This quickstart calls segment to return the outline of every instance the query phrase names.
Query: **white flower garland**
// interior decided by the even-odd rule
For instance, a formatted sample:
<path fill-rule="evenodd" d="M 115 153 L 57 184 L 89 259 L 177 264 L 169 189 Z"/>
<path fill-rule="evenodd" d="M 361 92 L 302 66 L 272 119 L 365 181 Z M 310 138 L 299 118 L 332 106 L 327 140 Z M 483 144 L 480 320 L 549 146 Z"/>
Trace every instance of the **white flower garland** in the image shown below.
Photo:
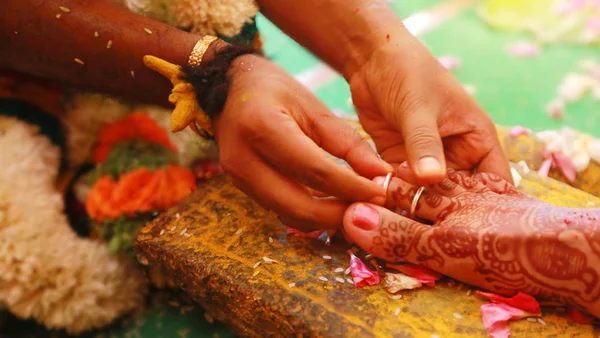
<path fill-rule="evenodd" d="M 32 318 L 50 328 L 64 329 L 73 334 L 107 325 L 119 317 L 141 306 L 147 289 L 147 282 L 133 260 L 110 257 L 105 244 L 78 237 L 71 229 L 64 214 L 62 197 L 55 187 L 59 166 L 60 152 L 45 136 L 39 135 L 37 128 L 12 118 L 0 117 L 0 200 L 0 301 L 13 313 L 22 318 Z"/>

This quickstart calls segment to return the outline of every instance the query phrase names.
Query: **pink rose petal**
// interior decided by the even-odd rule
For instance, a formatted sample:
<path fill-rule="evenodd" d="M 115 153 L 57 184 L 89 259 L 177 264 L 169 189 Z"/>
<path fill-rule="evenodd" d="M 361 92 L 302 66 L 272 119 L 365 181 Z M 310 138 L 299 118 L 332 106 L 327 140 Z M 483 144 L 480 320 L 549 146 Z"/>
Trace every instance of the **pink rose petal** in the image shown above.
<path fill-rule="evenodd" d="M 513 137 L 517 137 L 523 135 L 525 135 L 526 136 L 531 134 L 531 130 L 527 128 L 520 126 L 515 126 L 510 129 L 510 135 Z"/>
<path fill-rule="evenodd" d="M 501 304 L 489 303 L 481 306 L 480 308 L 484 327 L 486 328 L 489 335 L 495 338 L 507 338 L 510 334 L 510 330 L 507 324 L 509 320 L 516 319 L 521 319 L 532 315 L 524 311 L 510 306 L 506 304 Z"/>
<path fill-rule="evenodd" d="M 509 298 L 489 292 L 477 291 L 476 293 L 481 296 L 489 299 L 494 303 L 499 303 L 506 304 L 515 308 L 532 313 L 540 313 L 541 310 L 539 302 L 533 297 L 527 294 L 520 292 L 514 296 Z"/>
<path fill-rule="evenodd" d="M 442 276 L 438 273 L 432 270 L 422 266 L 414 264 L 404 264 L 400 265 L 392 264 L 386 264 L 386 268 L 387 267 L 397 270 L 407 275 L 417 279 L 421 283 L 430 287 L 435 287 L 435 281 L 439 280 Z"/>
<path fill-rule="evenodd" d="M 554 160 L 554 164 L 558 167 L 564 176 L 571 182 L 575 181 L 577 173 L 576 167 L 571 159 L 565 156 L 560 153 L 553 153 L 552 156 Z"/>
<path fill-rule="evenodd" d="M 529 57 L 538 56 L 540 53 L 540 48 L 537 44 L 525 42 L 517 43 L 507 46 L 507 52 L 512 55 L 525 57 Z"/>
<path fill-rule="evenodd" d="M 286 226 L 287 233 L 289 234 L 293 234 L 303 238 L 309 238 L 316 239 L 320 237 L 325 231 L 324 230 L 320 230 L 307 233 L 299 231 L 299 230 Z"/>
<path fill-rule="evenodd" d="M 354 284 L 356 287 L 360 287 L 368 285 L 372 286 L 380 283 L 380 276 L 375 272 L 370 270 L 358 257 L 351 253 L 350 254 L 351 257 L 350 262 L 350 269 Z"/>
<path fill-rule="evenodd" d="M 551 159 L 546 159 L 542 164 L 538 170 L 538 174 L 541 176 L 548 177 L 550 169 L 551 169 L 553 162 L 554 161 L 550 158 Z"/>

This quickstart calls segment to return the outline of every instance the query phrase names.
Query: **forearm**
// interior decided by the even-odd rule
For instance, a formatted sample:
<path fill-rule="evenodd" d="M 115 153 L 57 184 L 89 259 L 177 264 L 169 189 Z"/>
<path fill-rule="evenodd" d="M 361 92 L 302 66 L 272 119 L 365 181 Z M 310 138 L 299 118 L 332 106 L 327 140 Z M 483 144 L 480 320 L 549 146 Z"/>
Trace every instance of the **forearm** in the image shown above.
<path fill-rule="evenodd" d="M 162 23 L 137 15 L 106 1 L 92 0 L 0 0 L 0 45 L 2 49 L 0 56 L 0 66 L 18 71 L 144 102 L 168 105 L 167 99 L 171 88 L 170 82 L 144 66 L 141 59 L 147 54 L 154 55 L 176 64 L 184 64 L 199 37 L 179 30 Z M 61 6 L 71 11 L 61 10 Z"/>
<path fill-rule="evenodd" d="M 286 33 L 341 73 L 348 81 L 353 73 L 360 68 L 375 50 L 387 43 L 402 43 L 413 38 L 403 25 L 401 21 L 389 7 L 386 0 L 308 0 L 304 1 L 284 0 L 259 0 L 261 11 L 265 15 Z"/>

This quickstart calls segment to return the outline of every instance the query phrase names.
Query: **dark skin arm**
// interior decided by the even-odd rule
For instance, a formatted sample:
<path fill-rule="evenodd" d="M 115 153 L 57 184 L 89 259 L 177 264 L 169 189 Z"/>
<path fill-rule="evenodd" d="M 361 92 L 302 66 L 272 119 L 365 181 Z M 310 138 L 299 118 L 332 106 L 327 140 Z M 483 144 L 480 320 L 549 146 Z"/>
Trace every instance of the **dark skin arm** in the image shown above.
<path fill-rule="evenodd" d="M 176 64 L 185 64 L 192 49 L 201 36 L 182 31 L 165 24 L 140 16 L 106 1 L 88 0 L 0 0 L 0 50 L 0 66 L 45 78 L 57 80 L 110 94 L 114 94 L 148 103 L 160 104 L 169 107 L 167 99 L 171 89 L 171 84 L 159 75 L 143 65 L 142 59 L 145 54 L 154 55 Z M 71 9 L 68 13 L 61 10 L 61 6 Z M 75 58 L 80 59 L 84 64 L 76 63 Z M 152 34 L 147 33 L 144 28 L 151 30 Z M 111 40 L 111 48 L 106 48 Z"/>

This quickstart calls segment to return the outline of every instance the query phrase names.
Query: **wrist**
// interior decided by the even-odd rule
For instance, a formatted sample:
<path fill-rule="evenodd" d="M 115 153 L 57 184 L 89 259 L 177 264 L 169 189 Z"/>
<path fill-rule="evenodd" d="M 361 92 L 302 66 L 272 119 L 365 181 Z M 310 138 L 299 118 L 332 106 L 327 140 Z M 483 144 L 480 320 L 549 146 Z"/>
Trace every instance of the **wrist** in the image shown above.
<path fill-rule="evenodd" d="M 365 18 L 367 28 L 358 25 L 355 29 L 350 30 L 347 34 L 345 53 L 346 56 L 341 70 L 344 77 L 348 82 L 366 64 L 371 60 L 373 55 L 379 51 L 385 49 L 390 46 L 397 47 L 401 49 L 405 49 L 416 40 L 404 26 L 400 19 L 393 13 L 386 13 L 383 20 L 380 17 L 378 22 L 374 22 L 376 19 Z"/>

